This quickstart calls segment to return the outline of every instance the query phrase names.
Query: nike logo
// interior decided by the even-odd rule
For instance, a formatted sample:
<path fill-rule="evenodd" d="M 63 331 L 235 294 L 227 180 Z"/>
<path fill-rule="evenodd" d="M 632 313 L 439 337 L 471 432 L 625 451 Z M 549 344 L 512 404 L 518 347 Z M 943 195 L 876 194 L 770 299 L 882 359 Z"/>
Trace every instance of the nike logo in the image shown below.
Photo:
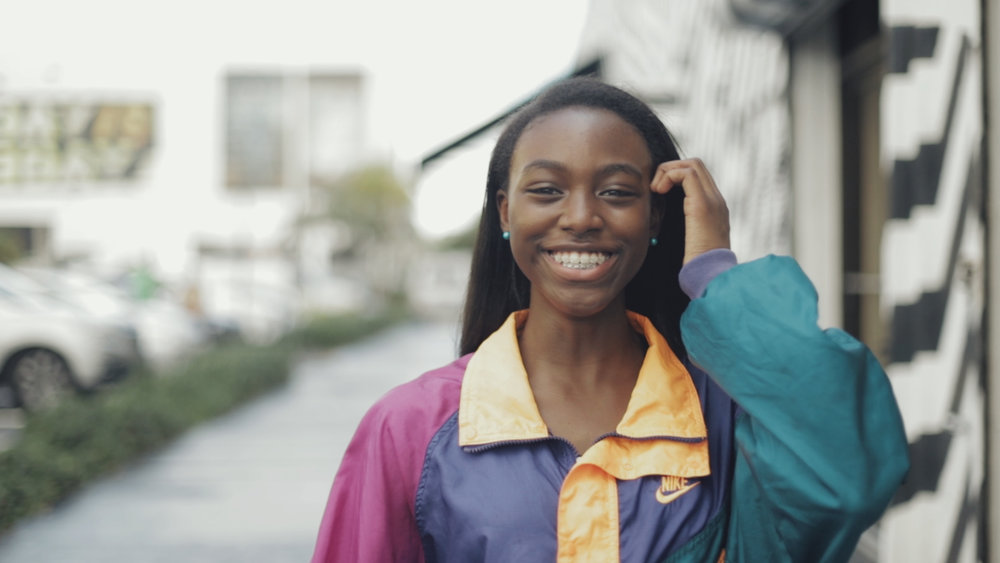
<path fill-rule="evenodd" d="M 656 492 L 656 500 L 662 504 L 669 504 L 689 491 L 700 484 L 700 481 L 690 481 L 686 478 L 673 476 L 662 476 L 661 485 Z"/>

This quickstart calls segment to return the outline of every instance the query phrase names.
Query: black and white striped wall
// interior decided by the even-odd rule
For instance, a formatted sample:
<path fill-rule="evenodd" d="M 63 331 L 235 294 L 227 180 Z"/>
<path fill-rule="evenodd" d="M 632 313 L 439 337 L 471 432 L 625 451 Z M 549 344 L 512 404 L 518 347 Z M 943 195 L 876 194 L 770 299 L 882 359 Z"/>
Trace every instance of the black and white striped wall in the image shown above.
<path fill-rule="evenodd" d="M 982 23 L 979 1 L 917 2 L 902 0 L 881 0 L 881 19 L 888 37 L 887 72 L 882 81 L 881 106 L 882 167 L 888 178 L 890 215 L 884 227 L 881 252 L 881 307 L 890 327 L 888 371 L 902 410 L 911 447 L 912 471 L 879 528 L 879 561 L 980 561 L 980 535 L 984 524 L 982 499 L 985 466 L 984 371 L 985 250 L 983 141 L 984 137 Z"/>

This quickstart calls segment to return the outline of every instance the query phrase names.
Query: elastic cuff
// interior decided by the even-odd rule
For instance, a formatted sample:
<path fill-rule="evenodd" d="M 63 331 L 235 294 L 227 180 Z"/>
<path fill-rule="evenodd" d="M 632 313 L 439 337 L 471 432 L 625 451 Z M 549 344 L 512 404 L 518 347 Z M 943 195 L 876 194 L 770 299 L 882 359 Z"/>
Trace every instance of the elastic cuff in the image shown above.
<path fill-rule="evenodd" d="M 692 259 L 683 266 L 679 274 L 679 281 L 681 289 L 693 300 L 702 296 L 708 284 L 719 274 L 738 264 L 737 259 L 732 250 L 721 248 L 708 251 Z"/>

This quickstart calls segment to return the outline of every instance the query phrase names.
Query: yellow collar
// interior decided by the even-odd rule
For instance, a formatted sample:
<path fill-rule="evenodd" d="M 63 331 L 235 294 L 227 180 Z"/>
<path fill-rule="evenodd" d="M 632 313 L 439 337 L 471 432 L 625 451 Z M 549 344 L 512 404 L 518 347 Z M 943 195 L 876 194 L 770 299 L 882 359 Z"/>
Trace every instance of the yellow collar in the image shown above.
<path fill-rule="evenodd" d="M 470 360 L 463 379 L 459 409 L 459 441 L 461 446 L 474 446 L 506 441 L 516 441 L 548 438 L 549 433 L 536 405 L 521 358 L 516 332 L 527 320 L 527 310 L 514 312 L 498 330 L 485 340 Z M 699 397 L 689 374 L 650 321 L 641 315 L 629 312 L 629 319 L 635 330 L 645 336 L 649 346 L 625 414 L 615 430 L 622 437 L 647 439 L 643 444 L 655 445 L 659 438 L 675 442 L 698 441 L 699 447 L 685 448 L 695 455 L 671 465 L 676 472 L 662 471 L 671 467 L 655 468 L 655 474 L 673 474 L 708 475 L 706 430 Z"/>

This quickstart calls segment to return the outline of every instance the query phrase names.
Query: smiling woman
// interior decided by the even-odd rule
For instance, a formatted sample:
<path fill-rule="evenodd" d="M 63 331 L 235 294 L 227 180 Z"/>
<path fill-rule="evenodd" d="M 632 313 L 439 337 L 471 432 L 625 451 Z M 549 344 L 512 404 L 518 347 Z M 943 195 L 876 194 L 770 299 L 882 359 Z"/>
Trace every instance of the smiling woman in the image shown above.
<path fill-rule="evenodd" d="M 871 352 L 843 331 L 818 329 L 815 291 L 792 259 L 773 257 L 738 265 L 729 245 L 728 207 L 703 161 L 680 158 L 669 133 L 648 107 L 629 93 L 591 79 L 572 79 L 553 86 L 512 118 L 493 149 L 464 317 L 460 359 L 389 392 L 365 416 L 335 478 L 313 561 L 637 561 L 846 561 L 860 535 L 883 512 L 907 468 L 905 435 L 889 382 Z"/>

